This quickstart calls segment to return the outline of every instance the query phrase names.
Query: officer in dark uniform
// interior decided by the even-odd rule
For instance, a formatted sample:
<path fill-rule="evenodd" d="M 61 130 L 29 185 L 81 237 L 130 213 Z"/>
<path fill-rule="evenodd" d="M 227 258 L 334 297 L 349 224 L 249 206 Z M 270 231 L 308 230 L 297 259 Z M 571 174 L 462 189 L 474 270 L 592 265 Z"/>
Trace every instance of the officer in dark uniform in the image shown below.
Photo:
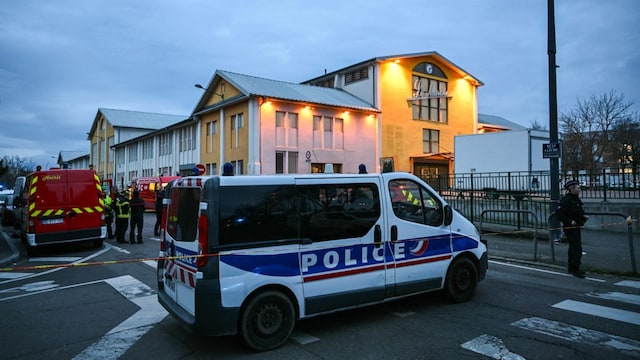
<path fill-rule="evenodd" d="M 579 278 L 585 278 L 585 273 L 580 269 L 582 253 L 581 229 L 588 219 L 583 208 L 583 203 L 579 197 L 580 187 L 579 182 L 575 180 L 570 180 L 565 185 L 566 194 L 560 201 L 559 206 L 556 212 L 563 225 L 563 229 L 569 244 L 568 255 L 568 272 L 573 275 Z"/>
<path fill-rule="evenodd" d="M 154 236 L 160 236 L 161 222 L 163 206 L 164 192 L 164 190 L 159 190 L 156 194 L 155 210 L 156 214 L 156 222 L 154 226 Z"/>
<path fill-rule="evenodd" d="M 133 192 L 133 197 L 130 202 L 131 210 L 131 218 L 130 225 L 131 223 L 130 234 L 130 244 L 135 244 L 135 239 L 137 238 L 137 243 L 142 244 L 143 242 L 142 237 L 143 223 L 145 208 L 144 200 L 139 197 L 139 193 L 136 189 Z M 136 235 L 136 228 L 137 230 L 137 237 Z"/>

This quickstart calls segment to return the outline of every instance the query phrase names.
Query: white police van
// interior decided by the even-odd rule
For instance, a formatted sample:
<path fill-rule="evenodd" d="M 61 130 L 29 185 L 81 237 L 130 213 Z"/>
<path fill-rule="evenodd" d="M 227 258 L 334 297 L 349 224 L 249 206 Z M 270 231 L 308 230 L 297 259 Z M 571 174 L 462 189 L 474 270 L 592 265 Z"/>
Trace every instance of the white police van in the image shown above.
<path fill-rule="evenodd" d="M 159 302 L 176 318 L 192 330 L 207 335 L 241 334 L 247 345 L 260 351 L 276 348 L 284 343 L 293 331 L 296 320 L 345 309 L 378 303 L 428 291 L 443 290 L 455 303 L 470 300 L 475 292 L 478 282 L 484 278 L 488 267 L 487 250 L 473 224 L 456 212 L 431 188 L 416 176 L 406 173 L 353 175 L 195 176 L 175 180 L 165 192 L 166 219 L 158 269 Z"/>

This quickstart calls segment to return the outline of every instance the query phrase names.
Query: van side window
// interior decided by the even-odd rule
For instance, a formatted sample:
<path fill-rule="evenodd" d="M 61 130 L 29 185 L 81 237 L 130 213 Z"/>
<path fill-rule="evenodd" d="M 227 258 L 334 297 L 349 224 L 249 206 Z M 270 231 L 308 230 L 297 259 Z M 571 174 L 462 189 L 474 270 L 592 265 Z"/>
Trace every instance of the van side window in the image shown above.
<path fill-rule="evenodd" d="M 220 245 L 273 241 L 291 239 L 298 239 L 298 225 L 297 212 L 295 206 L 295 187 L 291 185 L 264 185 L 262 186 L 234 186 L 221 188 L 220 211 L 220 226 L 219 241 Z"/>
<path fill-rule="evenodd" d="M 300 233 L 302 238 L 310 238 L 313 242 L 348 238 L 361 237 L 367 234 L 380 216 L 380 203 L 378 186 L 367 182 L 362 184 L 330 184 L 298 186 L 298 196 L 297 203 L 300 213 Z"/>
<path fill-rule="evenodd" d="M 196 240 L 199 212 L 201 187 L 175 187 L 171 193 L 171 204 L 169 207 L 167 217 L 167 231 L 170 236 L 179 241 L 188 241 L 192 242 Z"/>
<path fill-rule="evenodd" d="M 410 180 L 394 180 L 389 182 L 389 192 L 391 199 L 393 211 L 396 217 L 405 220 L 432 226 L 440 226 L 443 220 L 442 203 L 428 191 L 417 183 Z"/>

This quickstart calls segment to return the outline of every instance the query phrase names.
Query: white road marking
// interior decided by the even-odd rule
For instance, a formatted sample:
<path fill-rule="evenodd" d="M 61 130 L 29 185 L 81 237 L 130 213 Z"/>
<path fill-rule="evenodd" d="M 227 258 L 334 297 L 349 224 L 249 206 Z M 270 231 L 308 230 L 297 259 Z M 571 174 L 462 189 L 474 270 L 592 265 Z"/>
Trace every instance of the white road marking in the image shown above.
<path fill-rule="evenodd" d="M 32 274 L 33 273 L 15 272 L 0 272 L 0 279 L 13 279 L 22 278 Z"/>
<path fill-rule="evenodd" d="M 541 318 L 533 317 L 519 320 L 511 324 L 524 329 L 566 340 L 579 343 L 606 347 L 607 348 L 612 348 L 621 352 L 626 355 L 640 358 L 640 343 L 639 341 L 584 328 Z"/>
<path fill-rule="evenodd" d="M 22 277 L 16 277 L 0 282 L 0 284 L 4 284 L 33 277 L 40 276 L 48 274 L 65 269 L 64 267 L 53 268 L 53 269 L 41 272 L 31 273 Z M 86 262 L 91 259 L 101 255 L 107 251 L 108 251 L 114 247 L 109 244 L 105 243 L 105 246 L 101 250 L 94 253 L 88 256 L 73 262 L 73 264 L 81 263 Z"/>
<path fill-rule="evenodd" d="M 145 260 L 144 263 L 149 266 L 153 268 L 154 269 L 158 268 L 157 267 L 157 261 L 151 260 Z"/>
<path fill-rule="evenodd" d="M 393 314 L 397 316 L 402 318 L 410 316 L 415 315 L 415 312 L 393 312 Z"/>
<path fill-rule="evenodd" d="M 603 299 L 612 300 L 635 305 L 640 305 L 640 295 L 636 295 L 617 292 L 598 293 L 593 292 L 586 294 L 589 296 Z"/>
<path fill-rule="evenodd" d="M 624 280 L 616 283 L 614 285 L 623 286 L 635 288 L 639 288 L 640 290 L 640 281 Z"/>
<path fill-rule="evenodd" d="M 143 336 L 151 329 L 153 325 L 159 322 L 168 314 L 158 302 L 154 290 L 131 276 L 127 275 L 104 280 L 129 300 L 133 302 L 141 308 L 140 310 L 111 330 L 104 336 L 75 357 L 73 359 L 116 359 L 121 356 Z"/>
<path fill-rule="evenodd" d="M 83 259 L 80 257 L 31 257 L 27 260 L 30 262 L 60 262 L 69 263 Z"/>
<path fill-rule="evenodd" d="M 320 339 L 312 336 L 303 332 L 296 330 L 295 329 L 290 338 L 293 340 L 297 342 L 302 345 L 303 345 L 317 341 L 321 340 Z"/>
<path fill-rule="evenodd" d="M 619 321 L 636 325 L 640 325 L 640 314 L 634 312 L 623 310 L 587 303 L 571 300 L 565 300 L 552 306 L 553 307 L 576 312 Z"/>
<path fill-rule="evenodd" d="M 525 358 L 508 350 L 501 339 L 487 334 L 484 334 L 461 345 L 461 347 L 476 353 L 484 355 L 493 359 L 508 360 L 524 360 Z"/>
<path fill-rule="evenodd" d="M 534 271 L 538 272 L 551 274 L 563 276 L 573 277 L 573 275 L 561 272 L 554 271 L 542 269 L 526 266 L 497 261 L 493 260 L 489 260 L 489 263 L 492 263 L 505 266 Z M 606 282 L 606 280 L 599 279 L 587 277 L 583 280 L 587 280 L 599 282 Z"/>

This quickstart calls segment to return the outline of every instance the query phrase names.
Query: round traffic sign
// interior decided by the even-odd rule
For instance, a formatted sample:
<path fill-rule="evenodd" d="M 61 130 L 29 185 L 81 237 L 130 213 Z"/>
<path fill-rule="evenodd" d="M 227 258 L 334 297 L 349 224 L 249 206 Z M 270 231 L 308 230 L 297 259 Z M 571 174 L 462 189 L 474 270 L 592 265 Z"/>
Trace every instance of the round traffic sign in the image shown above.
<path fill-rule="evenodd" d="M 202 164 L 198 164 L 194 167 L 197 169 L 198 173 L 198 175 L 203 175 L 205 173 L 206 169 L 204 165 Z"/>

